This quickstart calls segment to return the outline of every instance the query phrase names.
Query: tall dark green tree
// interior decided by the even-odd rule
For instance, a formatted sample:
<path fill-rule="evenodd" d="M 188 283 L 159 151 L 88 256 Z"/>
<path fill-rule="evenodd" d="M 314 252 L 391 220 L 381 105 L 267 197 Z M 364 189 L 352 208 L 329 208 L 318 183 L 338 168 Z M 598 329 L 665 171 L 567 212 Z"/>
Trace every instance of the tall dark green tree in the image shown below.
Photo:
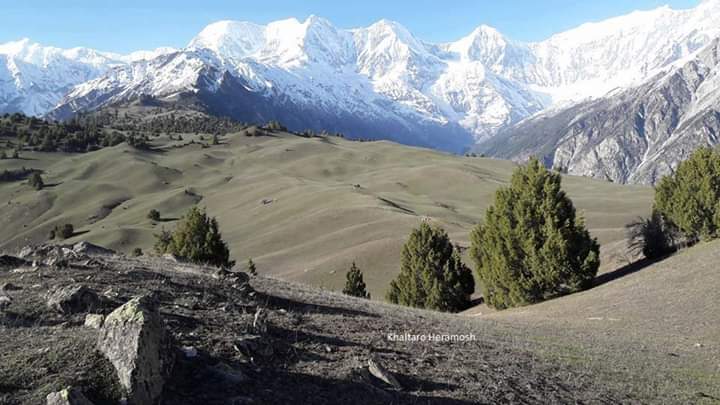
<path fill-rule="evenodd" d="M 655 208 L 665 219 L 678 228 L 681 233 L 689 240 L 710 239 L 720 236 L 720 152 L 709 148 L 699 148 L 686 160 L 681 163 L 673 174 L 662 178 L 656 187 L 655 200 Z"/>
<path fill-rule="evenodd" d="M 229 250 L 226 243 L 222 239 L 217 220 L 208 216 L 205 210 L 193 206 L 183 217 L 171 235 L 164 231 L 157 236 L 156 249 L 160 254 L 168 253 L 197 264 L 204 264 L 222 267 L 232 267 L 235 263 L 229 259 Z"/>
<path fill-rule="evenodd" d="M 477 226 L 471 233 L 471 255 L 476 263 L 478 276 L 482 284 L 485 302 L 491 306 L 499 309 L 533 303 L 565 293 L 587 288 L 591 285 L 599 266 L 599 245 L 586 229 L 582 219 L 576 216 L 575 208 L 561 187 L 561 176 L 546 169 L 538 160 L 533 158 L 526 166 L 517 169 L 512 176 L 510 185 L 497 191 L 493 205 L 486 212 L 484 223 Z"/>
<path fill-rule="evenodd" d="M 391 282 L 387 297 L 390 302 L 413 307 L 432 309 L 443 311 L 457 311 L 467 308 L 470 304 L 470 297 L 474 290 L 474 281 L 471 270 L 462 263 L 458 249 L 453 246 L 447 234 L 442 228 L 422 223 L 419 228 L 412 231 L 402 250 L 400 274 Z"/>
<path fill-rule="evenodd" d="M 343 292 L 344 294 L 357 297 L 369 299 L 370 295 L 366 289 L 366 285 L 363 279 L 363 275 L 359 268 L 356 266 L 355 262 L 353 262 L 350 269 L 346 275 L 346 283 Z"/>

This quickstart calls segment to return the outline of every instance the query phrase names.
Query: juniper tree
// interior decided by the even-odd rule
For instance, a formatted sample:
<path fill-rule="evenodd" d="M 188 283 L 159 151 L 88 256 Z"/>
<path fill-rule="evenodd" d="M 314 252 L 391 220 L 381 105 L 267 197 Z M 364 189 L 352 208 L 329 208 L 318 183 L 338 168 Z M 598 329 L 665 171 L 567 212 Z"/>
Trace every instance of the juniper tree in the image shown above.
<path fill-rule="evenodd" d="M 674 226 L 689 240 L 710 239 L 720 236 L 720 152 L 709 148 L 699 148 L 686 160 L 680 163 L 675 172 L 671 175 L 663 177 L 656 188 L 655 199 L 655 209 Z"/>
<path fill-rule="evenodd" d="M 257 271 L 256 266 L 254 262 L 251 258 L 249 258 L 247 264 L 247 269 L 249 274 L 254 276 L 257 275 Z"/>
<path fill-rule="evenodd" d="M 586 229 L 582 218 L 578 217 L 572 202 L 561 188 L 561 176 L 546 169 L 538 160 L 533 158 L 526 166 L 518 168 L 512 175 L 510 185 L 497 190 L 493 205 L 487 209 L 484 223 L 477 225 L 471 234 L 471 255 L 477 265 L 477 273 L 482 285 L 485 302 L 491 306 L 499 309 L 533 303 L 568 292 L 584 289 L 591 285 L 599 266 L 599 245 Z"/>
<path fill-rule="evenodd" d="M 370 295 L 366 289 L 366 285 L 363 279 L 363 275 L 360 269 L 357 267 L 355 262 L 353 262 L 350 269 L 346 275 L 346 282 L 343 291 L 344 294 L 357 297 L 369 299 Z"/>
<path fill-rule="evenodd" d="M 164 231 L 157 236 L 156 249 L 160 254 L 169 253 L 194 263 L 225 267 L 232 267 L 235 263 L 229 259 L 229 250 L 226 243 L 222 239 L 217 220 L 208 216 L 205 210 L 193 206 L 183 217 L 171 235 Z"/>
<path fill-rule="evenodd" d="M 432 309 L 443 311 L 457 311 L 467 308 L 470 304 L 470 297 L 474 290 L 474 280 L 470 269 L 462 263 L 458 249 L 451 242 L 446 232 L 440 226 L 431 226 L 423 222 L 418 228 L 412 231 L 402 250 L 400 274 L 391 282 L 387 297 L 390 302 L 413 307 Z"/>

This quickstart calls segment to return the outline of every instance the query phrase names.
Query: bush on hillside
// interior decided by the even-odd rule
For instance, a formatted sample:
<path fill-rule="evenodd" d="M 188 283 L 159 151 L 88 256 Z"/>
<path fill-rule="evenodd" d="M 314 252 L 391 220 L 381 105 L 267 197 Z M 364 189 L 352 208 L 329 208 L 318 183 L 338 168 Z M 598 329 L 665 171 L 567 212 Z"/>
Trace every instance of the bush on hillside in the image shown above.
<path fill-rule="evenodd" d="M 350 269 L 346 275 L 346 283 L 343 292 L 344 294 L 356 297 L 369 299 L 370 295 L 366 289 L 366 285 L 363 279 L 363 275 L 359 268 L 356 266 L 355 262 L 353 262 Z"/>
<path fill-rule="evenodd" d="M 161 218 L 160 213 L 157 209 L 151 209 L 148 213 L 147 218 L 153 221 L 160 221 Z"/>
<path fill-rule="evenodd" d="M 229 260 L 229 250 L 222 238 L 216 218 L 209 218 L 205 210 L 194 206 L 185 215 L 178 224 L 174 232 L 170 233 L 164 230 L 156 236 L 157 240 L 155 245 L 156 251 L 160 254 L 168 253 L 193 263 L 225 267 L 234 267 L 234 261 Z"/>
<path fill-rule="evenodd" d="M 64 239 L 68 239 L 74 235 L 74 226 L 71 224 L 65 224 L 63 225 L 56 225 L 50 232 L 49 239 L 53 240 L 57 238 Z"/>
<path fill-rule="evenodd" d="M 254 262 L 251 258 L 249 258 L 247 264 L 247 271 L 249 274 L 254 276 L 257 275 L 257 270 L 256 266 Z"/>
<path fill-rule="evenodd" d="M 432 309 L 443 311 L 457 311 L 467 308 L 470 304 L 470 297 L 474 290 L 474 281 L 471 271 L 462 263 L 458 249 L 453 246 L 447 234 L 442 228 L 422 223 L 419 228 L 413 230 L 410 235 L 402 250 L 400 274 L 391 282 L 387 297 L 390 302 L 413 307 Z"/>
<path fill-rule="evenodd" d="M 662 178 L 656 188 L 655 199 L 655 209 L 668 221 L 673 225 L 690 241 L 695 241 L 699 239 L 711 239 L 720 236 L 720 152 L 709 148 L 699 148 L 689 158 L 681 163 L 673 174 Z"/>
<path fill-rule="evenodd" d="M 661 258 L 675 251 L 676 232 L 672 226 L 666 222 L 660 213 L 654 210 L 649 218 L 640 218 L 638 221 L 627 226 L 628 232 L 628 246 L 631 251 L 635 253 L 641 252 L 647 258 L 653 260 Z"/>
<path fill-rule="evenodd" d="M 478 275 L 482 283 L 485 302 L 492 307 L 500 309 L 538 302 L 565 293 L 584 289 L 591 285 L 599 266 L 599 245 L 586 229 L 582 219 L 577 217 L 572 202 L 561 188 L 561 176 L 546 169 L 538 160 L 533 158 L 526 166 L 518 168 L 512 175 L 510 186 L 497 190 L 493 204 L 486 212 L 484 223 L 477 226 L 471 233 L 471 255 L 476 262 Z"/>
<path fill-rule="evenodd" d="M 35 171 L 34 171 L 30 176 L 28 180 L 28 184 L 36 190 L 41 190 L 44 186 L 44 182 L 39 172 Z"/>

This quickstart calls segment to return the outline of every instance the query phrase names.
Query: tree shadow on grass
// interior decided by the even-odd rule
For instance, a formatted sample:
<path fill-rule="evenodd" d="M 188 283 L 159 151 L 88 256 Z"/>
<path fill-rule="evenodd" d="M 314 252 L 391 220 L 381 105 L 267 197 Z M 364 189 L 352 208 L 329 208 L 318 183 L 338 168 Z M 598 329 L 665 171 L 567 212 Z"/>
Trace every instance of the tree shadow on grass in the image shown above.
<path fill-rule="evenodd" d="M 599 275 L 594 280 L 591 289 L 626 276 L 633 274 L 642 270 L 669 257 L 669 255 L 656 259 L 652 259 L 644 258 L 624 266 L 616 270 Z"/>
<path fill-rule="evenodd" d="M 53 188 L 58 186 L 64 183 L 62 182 L 58 182 L 56 183 L 47 183 L 43 185 L 43 188 Z"/>
<path fill-rule="evenodd" d="M 298 301 L 292 299 L 259 293 L 258 296 L 258 302 L 263 303 L 268 307 L 272 309 L 284 309 L 290 311 L 294 311 L 302 313 L 311 313 L 335 315 L 358 316 L 362 316 L 374 318 L 380 317 L 379 315 L 359 310 L 318 304 L 310 304 Z"/>
<path fill-rule="evenodd" d="M 82 231 L 77 231 L 72 233 L 71 238 L 74 237 L 82 235 L 90 232 L 89 230 L 86 230 Z"/>
<path fill-rule="evenodd" d="M 179 220 L 181 218 L 175 217 L 170 217 L 166 218 L 160 218 L 155 221 L 157 222 L 171 222 Z"/>

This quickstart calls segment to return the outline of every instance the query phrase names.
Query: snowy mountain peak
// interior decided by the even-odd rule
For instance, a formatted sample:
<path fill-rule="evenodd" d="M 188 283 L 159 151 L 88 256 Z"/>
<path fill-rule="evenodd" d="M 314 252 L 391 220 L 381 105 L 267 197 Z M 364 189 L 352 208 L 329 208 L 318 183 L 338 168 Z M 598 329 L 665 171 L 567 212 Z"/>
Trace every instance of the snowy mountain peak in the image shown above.
<path fill-rule="evenodd" d="M 334 67 L 350 63 L 353 56 L 353 47 L 350 35 L 345 31 L 336 29 L 327 19 L 311 15 L 303 23 L 294 18 L 274 22 L 267 25 L 266 32 L 265 46 L 261 53 L 261 60 L 289 67 L 303 65 L 307 63 L 324 63 Z"/>
<path fill-rule="evenodd" d="M 13 56 L 19 54 L 25 50 L 31 44 L 31 40 L 28 38 L 22 38 L 22 39 L 15 41 L 8 42 L 0 45 L 0 54 L 4 55 Z"/>
<path fill-rule="evenodd" d="M 455 42 L 445 45 L 446 49 L 457 54 L 462 60 L 477 61 L 483 62 L 490 66 L 498 62 L 507 47 L 510 46 L 510 41 L 505 38 L 501 33 L 494 28 L 486 25 L 480 25 L 468 35 Z"/>
<path fill-rule="evenodd" d="M 423 43 L 414 36 L 409 30 L 399 23 L 391 20 L 383 19 L 371 25 L 366 28 L 355 30 L 356 37 L 363 38 L 366 47 L 377 48 L 387 48 L 402 45 L 406 47 L 414 52 L 421 53 L 427 52 L 426 48 Z"/>
<path fill-rule="evenodd" d="M 243 22 L 226 20 L 213 23 L 204 28 L 197 36 L 190 41 L 188 48 L 197 49 L 209 49 L 230 59 L 239 59 L 254 53 L 260 50 L 264 44 L 265 40 L 265 27 L 249 22 Z"/>

